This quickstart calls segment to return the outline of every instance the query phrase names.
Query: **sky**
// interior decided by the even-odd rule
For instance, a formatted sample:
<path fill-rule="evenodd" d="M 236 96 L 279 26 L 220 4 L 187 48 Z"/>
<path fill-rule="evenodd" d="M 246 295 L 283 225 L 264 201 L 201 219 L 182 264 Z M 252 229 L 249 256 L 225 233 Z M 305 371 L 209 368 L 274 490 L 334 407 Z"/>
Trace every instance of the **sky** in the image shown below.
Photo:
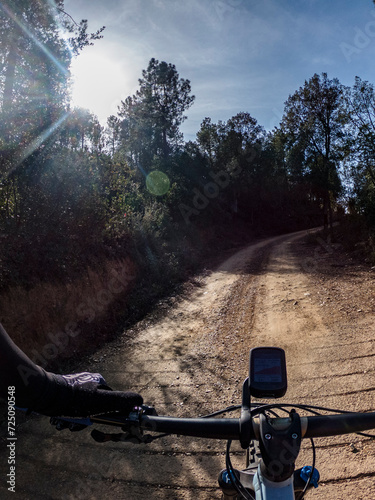
<path fill-rule="evenodd" d="M 181 127 L 185 140 L 194 140 L 204 118 L 209 116 L 214 122 L 227 120 L 239 112 L 248 112 L 267 130 L 271 130 L 280 123 L 286 99 L 316 73 L 326 72 L 329 78 L 338 78 L 342 84 L 352 86 L 356 76 L 375 84 L 375 7 L 372 0 L 119 0 L 65 0 L 65 9 L 75 20 L 88 19 L 90 33 L 105 25 L 104 38 L 84 50 L 72 63 L 73 101 L 76 106 L 88 109 L 95 114 L 104 125 L 109 115 L 116 115 L 119 103 L 139 88 L 138 80 L 152 57 L 175 65 L 180 77 L 190 80 L 195 102 L 186 113 L 188 118 Z"/>

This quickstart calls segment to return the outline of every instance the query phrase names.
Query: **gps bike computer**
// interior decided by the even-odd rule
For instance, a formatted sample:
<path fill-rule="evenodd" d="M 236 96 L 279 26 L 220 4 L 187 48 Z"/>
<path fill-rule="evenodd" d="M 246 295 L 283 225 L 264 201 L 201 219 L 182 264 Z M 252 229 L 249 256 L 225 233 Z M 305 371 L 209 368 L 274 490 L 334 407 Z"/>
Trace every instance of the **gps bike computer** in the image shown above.
<path fill-rule="evenodd" d="M 274 347 L 259 347 L 251 349 L 250 354 L 249 381 L 250 393 L 253 397 L 260 398 L 280 398 L 286 393 L 287 387 L 287 377 L 285 353 L 283 349 Z"/>

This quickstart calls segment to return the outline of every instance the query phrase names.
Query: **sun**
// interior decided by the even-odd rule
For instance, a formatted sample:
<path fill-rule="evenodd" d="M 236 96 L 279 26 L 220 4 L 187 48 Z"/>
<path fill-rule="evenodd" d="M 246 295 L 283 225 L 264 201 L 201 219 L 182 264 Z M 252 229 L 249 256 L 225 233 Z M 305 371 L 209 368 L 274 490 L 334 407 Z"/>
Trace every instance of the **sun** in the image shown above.
<path fill-rule="evenodd" d="M 87 50 L 73 60 L 71 65 L 72 85 L 72 102 L 73 106 L 79 107 L 87 109 L 96 115 L 101 123 L 105 123 L 108 117 L 113 114 L 117 114 L 117 107 L 120 103 L 126 89 L 127 78 L 125 70 L 120 62 L 97 50 Z"/>

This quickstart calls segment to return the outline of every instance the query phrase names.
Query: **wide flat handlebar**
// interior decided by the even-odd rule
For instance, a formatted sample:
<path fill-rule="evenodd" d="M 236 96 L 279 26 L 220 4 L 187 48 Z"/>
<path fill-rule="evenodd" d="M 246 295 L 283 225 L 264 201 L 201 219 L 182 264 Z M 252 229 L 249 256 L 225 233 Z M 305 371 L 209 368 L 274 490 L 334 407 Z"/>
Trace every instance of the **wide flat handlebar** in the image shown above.
<path fill-rule="evenodd" d="M 140 417 L 139 425 L 143 430 L 157 432 L 203 438 L 227 440 L 240 440 L 240 420 L 228 418 L 183 418 L 145 415 Z M 361 432 L 375 428 L 375 412 L 368 413 L 350 413 L 321 416 L 315 416 L 301 417 L 302 431 L 302 438 L 308 438 L 324 437 Z M 259 439 L 259 425 L 257 421 L 253 419 L 252 426 L 251 438 Z"/>

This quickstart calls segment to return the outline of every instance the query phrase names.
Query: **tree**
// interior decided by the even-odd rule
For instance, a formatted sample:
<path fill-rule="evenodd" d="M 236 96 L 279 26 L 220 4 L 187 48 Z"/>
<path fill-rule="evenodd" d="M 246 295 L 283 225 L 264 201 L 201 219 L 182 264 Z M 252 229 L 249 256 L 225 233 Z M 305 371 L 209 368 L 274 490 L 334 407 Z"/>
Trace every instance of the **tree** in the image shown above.
<path fill-rule="evenodd" d="M 259 189 L 254 189 L 255 184 L 261 185 L 260 153 L 265 136 L 264 130 L 248 112 L 240 112 L 226 122 L 220 121 L 216 124 L 212 123 L 210 118 L 204 119 L 197 134 L 197 142 L 200 151 L 206 159 L 212 172 L 208 175 L 215 175 L 219 173 L 226 178 L 225 187 L 217 200 L 220 208 L 225 207 L 225 211 L 232 217 L 241 211 L 241 205 L 245 211 L 253 210 L 249 201 L 251 197 L 254 202 L 252 206 L 256 204 L 255 200 L 259 193 Z"/>
<path fill-rule="evenodd" d="M 55 245 L 54 252 L 62 255 L 71 242 L 77 242 L 77 235 L 81 237 L 84 229 L 96 228 L 99 235 L 101 205 L 98 195 L 100 191 L 102 171 L 101 164 L 102 136 L 99 124 L 94 121 L 87 131 L 81 119 L 81 124 L 75 123 L 78 113 L 70 113 L 69 92 L 69 67 L 72 57 L 101 36 L 102 29 L 89 34 L 87 21 L 75 22 L 64 10 L 63 0 L 30 2 L 23 0 L 4 0 L 0 5 L 0 202 L 0 226 L 4 231 L 3 247 L 8 247 L 10 256 L 32 250 L 34 255 L 40 255 L 40 261 L 51 259 L 48 249 Z M 88 143 L 94 155 L 78 149 L 83 142 L 85 149 Z M 29 271 L 38 272 L 30 266 Z"/>
<path fill-rule="evenodd" d="M 93 40 L 100 38 L 103 27 L 95 33 L 87 34 L 87 20 L 76 23 L 64 10 L 64 0 L 31 2 L 24 0 L 6 0 L 0 4 L 0 43 L 1 53 L 0 80 L 0 109 L 2 126 L 0 132 L 4 148 L 18 149 L 44 134 L 63 117 L 69 105 L 69 93 L 68 88 L 69 70 L 72 54 L 77 54 L 87 45 L 92 44 Z M 68 34 L 68 40 L 61 36 L 61 26 Z"/>
<path fill-rule="evenodd" d="M 5 143 L 9 146 L 13 147 L 30 142 L 53 123 L 57 111 L 67 104 L 67 90 L 68 68 L 70 61 L 70 53 L 65 43 L 58 36 L 58 28 L 50 5 L 44 2 L 32 3 L 18 0 L 2 2 L 0 12 L 0 36 L 2 40 L 3 62 L 0 74 L 0 104 L 2 123 L 2 136 Z"/>
<path fill-rule="evenodd" d="M 120 138 L 120 119 L 112 114 L 107 120 L 107 126 L 105 130 L 106 140 L 106 144 L 110 151 L 113 158 L 117 149 Z"/>
<path fill-rule="evenodd" d="M 301 174 L 309 181 L 317 196 L 321 197 L 323 204 L 324 220 L 325 224 L 329 217 L 330 226 L 332 231 L 332 203 L 338 196 L 341 186 L 338 170 L 339 163 L 343 156 L 343 147 L 345 131 L 344 126 L 346 121 L 343 98 L 343 88 L 337 79 L 330 80 L 325 72 L 320 76 L 316 74 L 308 81 L 286 101 L 285 110 L 282 122 L 282 127 L 288 139 L 288 146 L 293 158 L 298 158 L 301 163 Z"/>
<path fill-rule="evenodd" d="M 263 142 L 264 136 L 264 130 L 250 114 L 246 112 L 241 112 L 231 118 L 226 122 L 219 122 L 218 127 L 219 139 L 219 145 L 217 154 L 219 163 L 229 165 L 234 162 L 238 164 L 244 176 L 251 176 L 254 171 L 255 165 L 254 159 L 257 155 L 257 150 Z"/>
<path fill-rule="evenodd" d="M 167 158 L 170 152 L 180 139 L 179 127 L 186 118 L 184 114 L 194 101 L 194 96 L 190 96 L 191 90 L 190 81 L 180 78 L 175 65 L 151 58 L 147 70 L 142 70 L 142 78 L 138 80 L 140 87 L 136 94 L 122 101 L 118 114 L 122 118 L 123 136 L 125 144 L 136 161 L 145 160 L 146 166 L 150 168 L 150 163 L 154 155 Z"/>
<path fill-rule="evenodd" d="M 349 173 L 353 189 L 357 199 L 357 203 L 370 221 L 372 225 L 375 223 L 375 206 L 374 202 L 375 196 L 375 94 L 374 85 L 362 80 L 357 76 L 353 88 L 347 88 L 345 94 L 348 118 L 351 126 L 351 131 L 348 142 L 350 172 Z"/>
<path fill-rule="evenodd" d="M 346 99 L 348 117 L 352 127 L 350 147 L 353 159 L 359 171 L 364 171 L 375 186 L 375 95 L 374 86 L 367 81 L 363 81 L 357 76 L 354 85 L 352 89 L 348 88 L 345 95 Z"/>
<path fill-rule="evenodd" d="M 201 124 L 201 127 L 197 134 L 197 142 L 201 151 L 208 159 L 210 167 L 213 168 L 218 146 L 219 140 L 217 125 L 212 123 L 210 117 L 206 117 Z"/>

